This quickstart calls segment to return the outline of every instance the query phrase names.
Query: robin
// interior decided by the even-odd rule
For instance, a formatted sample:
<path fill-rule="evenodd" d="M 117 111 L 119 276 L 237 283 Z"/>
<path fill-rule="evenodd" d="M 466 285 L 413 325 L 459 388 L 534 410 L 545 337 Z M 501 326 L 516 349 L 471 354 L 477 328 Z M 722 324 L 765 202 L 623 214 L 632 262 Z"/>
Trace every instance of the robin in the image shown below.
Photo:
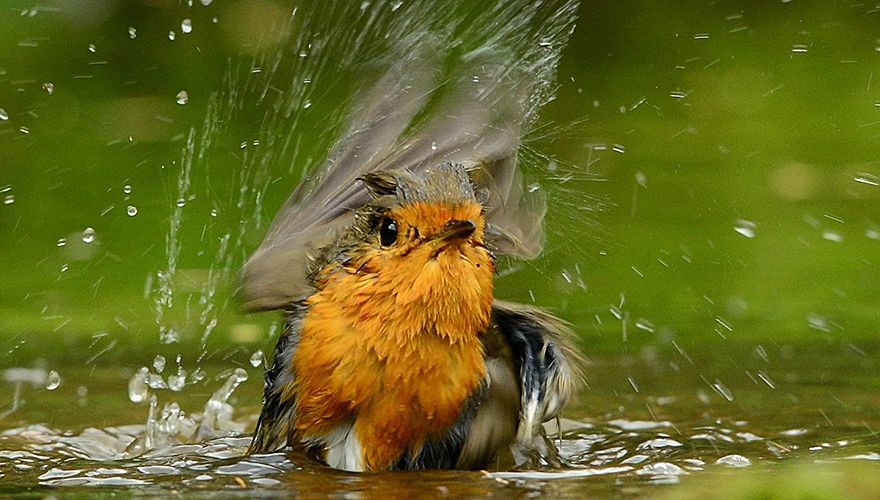
<path fill-rule="evenodd" d="M 565 323 L 541 309 L 494 299 L 495 254 L 522 256 L 540 251 L 544 208 L 542 197 L 529 198 L 515 166 L 520 136 L 534 105 L 534 83 L 525 84 L 497 60 L 474 59 L 466 77 L 441 87 L 417 67 L 424 55 L 397 65 L 362 100 L 367 103 L 323 170 L 300 185 L 276 219 L 264 243 L 245 264 L 243 285 L 246 304 L 253 309 L 283 309 L 287 325 L 277 344 L 273 366 L 266 372 L 263 406 L 249 452 L 268 453 L 288 446 L 305 452 L 332 467 L 350 471 L 485 468 L 500 450 L 512 445 L 526 451 L 543 449 L 543 422 L 556 418 L 581 381 L 580 358 Z M 428 105 L 447 110 L 424 120 Z"/>

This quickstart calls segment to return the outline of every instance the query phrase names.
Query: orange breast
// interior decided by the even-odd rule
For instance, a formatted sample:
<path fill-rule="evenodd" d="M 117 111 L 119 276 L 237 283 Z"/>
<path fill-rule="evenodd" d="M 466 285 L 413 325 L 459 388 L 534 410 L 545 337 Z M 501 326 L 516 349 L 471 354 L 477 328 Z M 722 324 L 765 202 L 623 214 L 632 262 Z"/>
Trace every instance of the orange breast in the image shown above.
<path fill-rule="evenodd" d="M 483 247 L 463 246 L 436 256 L 420 255 L 418 247 L 404 256 L 371 256 L 349 268 L 328 270 L 322 288 L 308 300 L 309 309 L 304 319 L 300 341 L 292 362 L 296 377 L 297 410 L 294 424 L 297 439 L 318 438 L 352 417 L 367 469 L 376 470 L 387 469 L 408 449 L 415 452 L 427 438 L 443 433 L 454 423 L 464 403 L 486 376 L 480 335 L 486 330 L 491 316 L 493 264 Z"/>

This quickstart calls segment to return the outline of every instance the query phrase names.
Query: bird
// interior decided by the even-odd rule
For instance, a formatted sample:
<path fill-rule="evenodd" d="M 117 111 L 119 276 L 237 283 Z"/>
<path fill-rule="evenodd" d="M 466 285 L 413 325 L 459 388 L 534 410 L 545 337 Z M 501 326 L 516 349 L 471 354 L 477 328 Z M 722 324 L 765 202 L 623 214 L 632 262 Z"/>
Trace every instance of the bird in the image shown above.
<path fill-rule="evenodd" d="M 287 323 L 276 345 L 273 365 L 266 371 L 263 405 L 248 452 L 261 454 L 292 447 L 335 469 L 360 472 L 433 469 L 484 469 L 507 448 L 522 456 L 553 454 L 541 424 L 557 417 L 583 383 L 583 361 L 569 324 L 540 308 L 496 299 L 493 285 L 500 256 L 532 258 L 541 251 L 546 198 L 525 185 L 516 161 L 522 134 L 533 114 L 538 83 L 525 71 L 511 71 L 511 54 L 485 50 L 466 56 L 453 75 L 438 73 L 432 44 L 419 42 L 362 93 L 345 132 L 320 170 L 304 178 L 276 217 L 265 239 L 243 266 L 241 295 L 247 308 L 255 310 L 282 309 Z"/>

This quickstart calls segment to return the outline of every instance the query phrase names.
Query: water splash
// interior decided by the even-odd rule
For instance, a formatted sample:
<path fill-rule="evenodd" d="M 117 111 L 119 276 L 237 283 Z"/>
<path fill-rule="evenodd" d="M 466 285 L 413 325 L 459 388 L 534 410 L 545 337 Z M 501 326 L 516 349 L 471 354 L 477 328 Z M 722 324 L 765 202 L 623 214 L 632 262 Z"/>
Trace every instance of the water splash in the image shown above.
<path fill-rule="evenodd" d="M 142 367 L 135 373 L 129 381 L 128 390 L 129 388 L 129 400 L 135 403 L 140 403 L 146 400 L 149 393 L 149 388 L 146 381 L 149 371 L 147 367 Z"/>
<path fill-rule="evenodd" d="M 205 406 L 204 415 L 198 428 L 198 437 L 211 437 L 231 431 L 236 432 L 244 431 L 242 427 L 231 419 L 233 408 L 227 401 L 235 389 L 248 378 L 247 372 L 241 368 L 236 368 L 221 388 L 216 391 Z"/>

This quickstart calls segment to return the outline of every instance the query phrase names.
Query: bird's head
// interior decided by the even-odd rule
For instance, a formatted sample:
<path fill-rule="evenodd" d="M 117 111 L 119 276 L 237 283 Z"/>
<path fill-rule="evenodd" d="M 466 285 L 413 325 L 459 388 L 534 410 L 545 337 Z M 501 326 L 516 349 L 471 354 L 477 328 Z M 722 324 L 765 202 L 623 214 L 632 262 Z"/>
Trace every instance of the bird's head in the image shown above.
<path fill-rule="evenodd" d="M 395 311 L 386 311 L 391 315 L 403 310 L 408 315 L 419 314 L 426 322 L 466 315 L 480 323 L 487 322 L 492 299 L 492 281 L 495 269 L 493 256 L 484 243 L 485 217 L 465 168 L 461 164 L 446 163 L 416 172 L 388 170 L 371 173 L 362 178 L 372 199 L 356 211 L 353 223 L 340 234 L 336 241 L 320 254 L 311 275 L 318 290 L 344 282 L 349 294 L 360 304 L 394 303 Z"/>

